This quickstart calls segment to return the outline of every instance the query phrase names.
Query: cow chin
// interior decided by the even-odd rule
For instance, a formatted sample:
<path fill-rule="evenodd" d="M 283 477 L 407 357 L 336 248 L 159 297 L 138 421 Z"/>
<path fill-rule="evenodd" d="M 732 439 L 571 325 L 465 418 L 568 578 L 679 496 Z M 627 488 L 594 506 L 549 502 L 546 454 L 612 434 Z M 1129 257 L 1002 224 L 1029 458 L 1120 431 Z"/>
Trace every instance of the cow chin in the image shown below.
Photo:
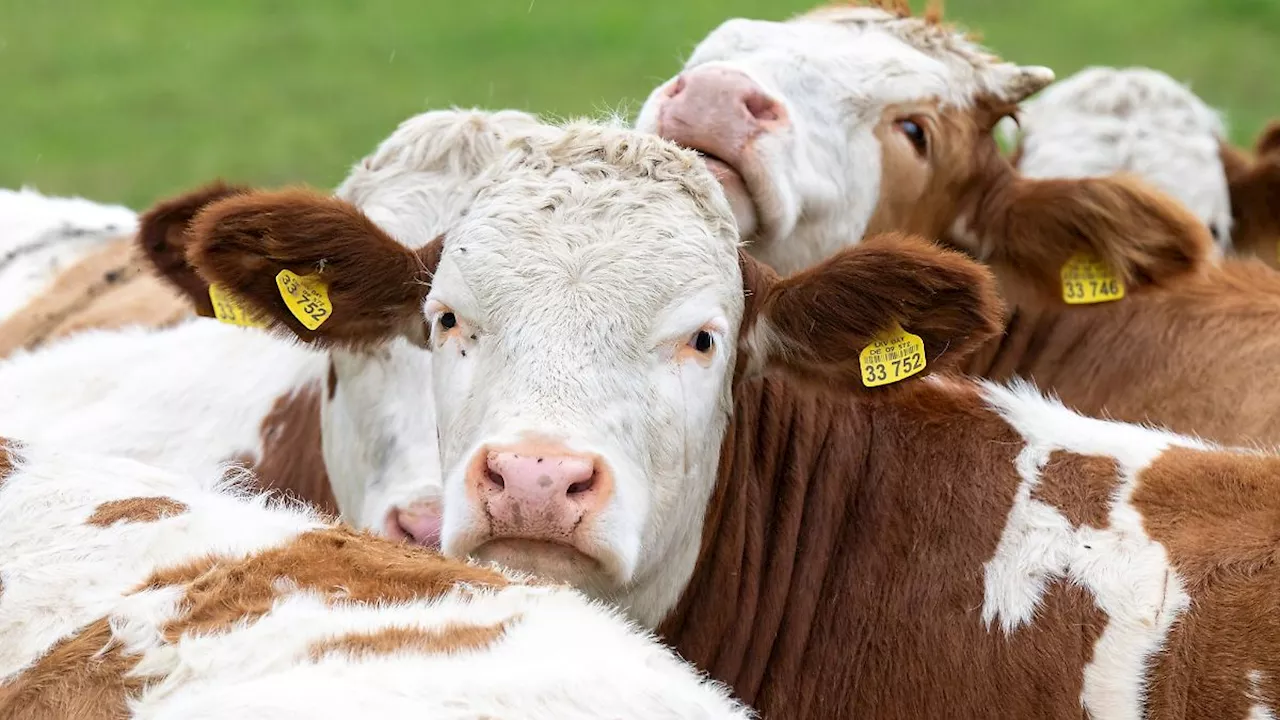
<path fill-rule="evenodd" d="M 608 566 L 614 564 L 604 560 L 598 559 L 570 545 L 557 542 L 519 538 L 497 538 L 484 543 L 471 552 L 471 556 L 481 561 L 492 562 L 515 571 L 528 573 L 542 579 L 568 584 L 590 595 L 606 596 L 616 589 L 619 583 L 616 573 Z"/>

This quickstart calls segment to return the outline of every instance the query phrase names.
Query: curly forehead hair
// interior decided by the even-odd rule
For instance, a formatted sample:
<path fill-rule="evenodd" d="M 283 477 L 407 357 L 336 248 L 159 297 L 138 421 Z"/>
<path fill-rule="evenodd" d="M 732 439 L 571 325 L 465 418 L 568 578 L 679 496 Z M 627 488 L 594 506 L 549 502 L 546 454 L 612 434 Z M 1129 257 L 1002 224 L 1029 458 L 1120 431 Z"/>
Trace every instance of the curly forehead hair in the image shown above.
<path fill-rule="evenodd" d="M 508 155 L 492 169 L 490 177 L 493 182 L 505 184 L 508 179 L 535 177 L 544 180 L 570 175 L 593 182 L 624 183 L 637 180 L 655 184 L 658 191 L 671 191 L 692 201 L 701 219 L 705 220 L 715 234 L 737 237 L 731 210 L 720 186 L 698 154 L 657 136 L 625 128 L 579 120 L 563 125 L 560 133 L 553 136 L 526 136 L 514 138 L 508 143 Z"/>

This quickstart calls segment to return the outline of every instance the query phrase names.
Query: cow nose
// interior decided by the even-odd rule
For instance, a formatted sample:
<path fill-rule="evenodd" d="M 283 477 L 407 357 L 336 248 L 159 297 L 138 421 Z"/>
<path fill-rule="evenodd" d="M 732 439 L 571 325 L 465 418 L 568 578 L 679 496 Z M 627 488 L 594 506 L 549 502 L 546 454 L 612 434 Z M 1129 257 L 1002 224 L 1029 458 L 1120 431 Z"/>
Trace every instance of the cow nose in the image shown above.
<path fill-rule="evenodd" d="M 509 497 L 529 503 L 542 504 L 589 492 L 594 487 L 596 478 L 596 466 L 594 460 L 586 457 L 568 454 L 549 454 L 509 451 L 489 451 L 487 459 L 486 479 L 492 486 Z"/>
<path fill-rule="evenodd" d="M 721 67 L 695 68 L 680 75 L 666 90 L 666 98 L 660 111 L 660 134 L 680 136 L 689 135 L 694 142 L 684 143 L 701 149 L 713 137 L 722 138 L 723 152 L 731 156 L 739 152 L 750 139 L 763 132 L 773 129 L 786 122 L 786 112 L 782 104 L 741 71 Z"/>
<path fill-rule="evenodd" d="M 497 535 L 533 539 L 566 541 L 587 516 L 601 507 L 607 500 L 612 480 L 599 458 L 572 452 L 563 447 L 541 444 L 536 446 L 488 449 L 483 460 L 481 477 L 475 479 L 481 501 Z"/>
<path fill-rule="evenodd" d="M 441 542 L 442 510 L 438 500 L 412 502 L 405 507 L 395 506 L 388 511 L 384 524 L 384 533 L 393 539 L 409 541 L 419 545 L 439 550 Z"/>

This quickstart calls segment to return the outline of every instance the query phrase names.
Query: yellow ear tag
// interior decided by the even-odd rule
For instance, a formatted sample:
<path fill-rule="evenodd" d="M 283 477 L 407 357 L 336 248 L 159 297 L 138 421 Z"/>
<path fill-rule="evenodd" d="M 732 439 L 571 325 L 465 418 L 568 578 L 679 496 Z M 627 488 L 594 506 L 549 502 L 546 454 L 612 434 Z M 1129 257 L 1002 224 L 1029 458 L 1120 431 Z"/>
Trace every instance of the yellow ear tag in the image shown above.
<path fill-rule="evenodd" d="M 315 330 L 331 316 L 333 308 L 329 299 L 327 284 L 314 274 L 301 277 L 286 269 L 277 274 L 276 281 L 283 300 L 295 317 L 309 330 Z"/>
<path fill-rule="evenodd" d="M 215 316 L 219 321 L 237 326 L 258 328 L 266 327 L 267 323 L 257 318 L 233 295 L 218 285 L 212 283 L 209 287 L 209 294 Z"/>
<path fill-rule="evenodd" d="M 1093 254 L 1081 252 L 1071 257 L 1061 268 L 1062 294 L 1063 300 L 1068 304 L 1091 304 L 1119 300 L 1125 296 L 1125 287 L 1123 281 L 1116 277 L 1110 268 Z"/>
<path fill-rule="evenodd" d="M 870 345 L 864 348 L 859 355 L 863 384 L 867 387 L 876 387 L 898 382 L 922 371 L 926 367 L 925 349 L 923 341 L 920 337 L 904 330 L 896 322 L 887 329 L 878 334 Z"/>

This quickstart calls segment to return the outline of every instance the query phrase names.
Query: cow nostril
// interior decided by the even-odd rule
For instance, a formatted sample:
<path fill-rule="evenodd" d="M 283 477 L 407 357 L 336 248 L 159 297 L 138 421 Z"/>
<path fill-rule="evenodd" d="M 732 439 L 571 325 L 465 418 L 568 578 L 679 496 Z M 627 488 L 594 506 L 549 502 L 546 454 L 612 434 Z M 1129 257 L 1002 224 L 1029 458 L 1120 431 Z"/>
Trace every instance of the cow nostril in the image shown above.
<path fill-rule="evenodd" d="M 667 89 L 666 92 L 667 97 L 674 97 L 684 90 L 686 82 L 684 76 L 680 75 Z"/>
<path fill-rule="evenodd" d="M 597 473 L 593 472 L 591 476 L 585 480 L 573 483 L 568 487 L 567 494 L 571 496 L 588 492 L 593 488 L 596 482 Z"/>
<path fill-rule="evenodd" d="M 492 469 L 486 469 L 485 476 L 488 481 L 499 489 L 505 489 L 505 481 L 502 475 Z"/>
<path fill-rule="evenodd" d="M 776 101 L 758 92 L 752 92 L 745 97 L 744 103 L 748 111 L 755 119 L 763 121 L 775 121 L 781 118 L 780 110 Z"/>

